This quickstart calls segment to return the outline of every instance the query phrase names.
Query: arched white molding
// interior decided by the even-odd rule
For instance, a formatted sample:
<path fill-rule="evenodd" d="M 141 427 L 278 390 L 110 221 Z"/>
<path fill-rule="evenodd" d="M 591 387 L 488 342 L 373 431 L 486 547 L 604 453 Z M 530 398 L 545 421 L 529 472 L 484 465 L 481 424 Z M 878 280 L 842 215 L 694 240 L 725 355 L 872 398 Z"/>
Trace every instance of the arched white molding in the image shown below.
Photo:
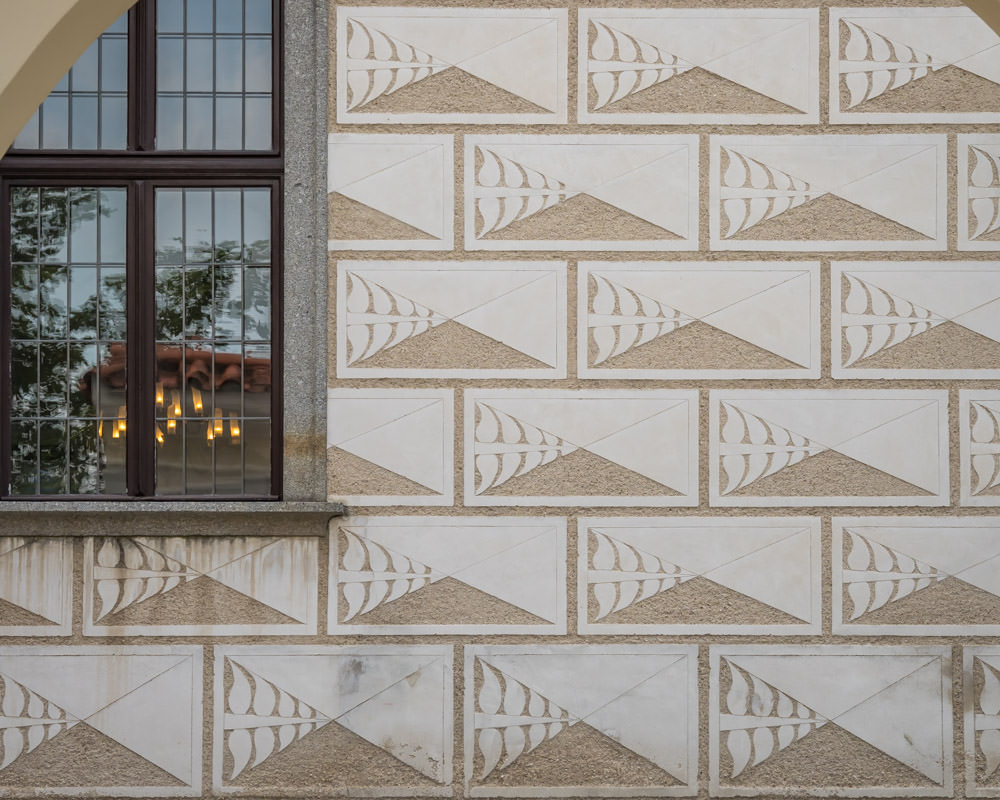
<path fill-rule="evenodd" d="M 3 0 L 0 25 L 0 157 L 5 152 L 39 105 L 90 44 L 137 0 Z"/>

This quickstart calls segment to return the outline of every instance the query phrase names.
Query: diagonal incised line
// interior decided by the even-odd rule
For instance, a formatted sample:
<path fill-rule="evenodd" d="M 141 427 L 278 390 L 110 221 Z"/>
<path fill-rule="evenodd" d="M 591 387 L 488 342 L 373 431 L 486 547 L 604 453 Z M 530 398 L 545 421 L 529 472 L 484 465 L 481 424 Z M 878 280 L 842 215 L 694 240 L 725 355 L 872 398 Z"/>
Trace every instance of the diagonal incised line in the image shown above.
<path fill-rule="evenodd" d="M 836 186 L 828 190 L 828 193 L 835 194 L 844 189 L 862 180 L 866 179 L 890 169 L 897 167 L 902 164 L 911 159 L 924 154 L 928 151 L 938 149 L 933 145 L 929 145 L 916 152 L 906 156 L 883 167 L 881 167 L 847 182 Z"/>
<path fill-rule="evenodd" d="M 369 179 L 374 176 L 397 167 L 414 159 L 421 157 L 434 150 L 441 148 L 441 145 L 434 144 L 427 147 L 427 149 L 385 166 L 374 171 L 346 184 L 330 189 L 328 193 L 342 193 L 342 190 Z"/>
<path fill-rule="evenodd" d="M 707 323 L 710 317 L 723 311 L 781 286 L 789 282 L 797 279 L 810 273 L 804 271 L 796 274 L 780 282 L 734 301 L 710 312 L 702 317 L 696 319 Z"/>
<path fill-rule="evenodd" d="M 475 58 L 478 58 L 492 51 L 505 46 L 512 42 L 538 30 L 543 27 L 556 24 L 556 19 L 552 18 L 547 18 L 534 27 L 501 42 L 490 46 L 483 50 L 468 56 L 457 62 L 452 65 L 457 68 L 462 69 L 461 65 Z"/>
<path fill-rule="evenodd" d="M 878 695 L 902 682 L 904 680 L 933 662 L 938 656 L 927 656 L 927 660 L 912 670 L 891 683 L 853 705 L 836 716 L 829 719 L 836 724 L 836 720 L 862 705 Z"/>
<path fill-rule="evenodd" d="M 834 449 L 864 436 L 880 428 L 898 421 L 910 415 L 937 403 L 937 400 L 929 400 L 921 406 L 905 412 L 896 417 L 874 426 L 871 428 L 840 441 L 836 444 L 830 447 Z"/>
<path fill-rule="evenodd" d="M 677 655 L 670 663 L 666 664 L 655 672 L 612 698 L 591 711 L 587 715 L 579 717 L 579 721 L 587 723 L 587 719 L 632 691 L 654 679 L 668 669 L 674 666 L 680 661 L 687 657 L 684 655 Z"/>
<path fill-rule="evenodd" d="M 175 668 L 183 662 L 190 659 L 190 655 L 185 655 L 178 658 L 178 660 L 147 680 L 116 698 L 79 721 L 86 722 L 96 715 L 122 700 Z"/>
<path fill-rule="evenodd" d="M 335 716 L 325 715 L 331 720 L 335 722 L 355 709 L 372 699 L 407 680 L 427 668 L 443 662 L 440 657 L 434 657 L 433 659 L 419 666 L 407 675 L 397 680 L 390 683 L 370 696 L 350 707 L 342 711 Z"/>
<path fill-rule="evenodd" d="M 584 445 L 575 445 L 582 449 L 586 449 L 607 439 L 617 435 L 638 425 L 648 421 L 687 402 L 687 400 L 679 400 L 674 403 L 653 413 L 648 416 L 591 441 Z"/>
<path fill-rule="evenodd" d="M 371 428 L 351 436 L 347 439 L 332 443 L 328 446 L 342 447 L 343 444 L 347 444 L 355 439 L 380 429 L 414 414 L 440 402 L 441 401 L 435 398 L 424 405 L 403 414 Z"/>

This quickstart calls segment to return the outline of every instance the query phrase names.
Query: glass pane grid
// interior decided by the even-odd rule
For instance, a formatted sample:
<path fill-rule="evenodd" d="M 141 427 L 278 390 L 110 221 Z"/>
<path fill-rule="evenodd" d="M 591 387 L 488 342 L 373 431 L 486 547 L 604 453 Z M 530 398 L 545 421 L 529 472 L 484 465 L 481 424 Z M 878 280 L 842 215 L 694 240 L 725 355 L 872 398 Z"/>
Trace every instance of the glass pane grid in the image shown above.
<path fill-rule="evenodd" d="M 270 411 L 271 407 L 270 272 L 263 255 L 270 253 L 270 189 L 159 189 L 156 198 L 156 274 L 157 384 L 156 393 L 157 495 L 213 495 L 268 494 L 270 489 Z"/>
<path fill-rule="evenodd" d="M 127 99 L 128 47 L 127 15 L 123 15 L 90 46 L 45 100 L 14 142 L 14 149 L 81 150 L 124 150 L 127 146 Z"/>
<path fill-rule="evenodd" d="M 61 188 L 16 188 L 11 192 L 12 234 L 11 378 L 12 382 L 11 433 L 12 478 L 10 490 L 13 495 L 118 494 L 125 493 L 126 387 L 125 356 L 125 189 Z"/>
<path fill-rule="evenodd" d="M 270 0 L 159 0 L 157 20 L 157 147 L 162 150 L 269 150 L 272 146 L 272 45 Z"/>

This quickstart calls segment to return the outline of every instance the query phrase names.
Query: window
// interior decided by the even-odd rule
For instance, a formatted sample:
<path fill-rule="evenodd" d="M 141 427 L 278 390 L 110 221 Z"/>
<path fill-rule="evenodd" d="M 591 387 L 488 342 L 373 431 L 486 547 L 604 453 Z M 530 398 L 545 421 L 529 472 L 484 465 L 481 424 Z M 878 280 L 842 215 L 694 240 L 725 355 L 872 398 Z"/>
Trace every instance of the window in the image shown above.
<path fill-rule="evenodd" d="M 280 211 L 282 168 L 278 84 L 280 3 L 263 0 L 143 0 L 95 42 L 48 97 L 0 164 L 0 290 L 7 308 L 0 350 L 3 405 L 0 409 L 0 495 L 6 497 L 272 498 L 280 495 L 280 262 Z"/>

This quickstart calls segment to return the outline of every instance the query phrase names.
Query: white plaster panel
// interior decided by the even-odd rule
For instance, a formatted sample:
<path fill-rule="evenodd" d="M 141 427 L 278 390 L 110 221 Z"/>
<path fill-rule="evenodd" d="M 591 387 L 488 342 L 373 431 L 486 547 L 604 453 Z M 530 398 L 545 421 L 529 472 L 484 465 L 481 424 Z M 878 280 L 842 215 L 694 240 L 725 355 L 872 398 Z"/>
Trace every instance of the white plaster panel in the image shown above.
<path fill-rule="evenodd" d="M 567 122 L 567 74 L 568 12 L 563 9 L 523 8 L 494 8 L 341 7 L 337 9 L 337 118 L 340 123 L 418 124 L 433 123 L 481 124 L 554 124 Z M 482 81 L 538 108 L 533 112 L 500 107 L 491 112 L 373 111 L 366 107 L 373 101 L 404 89 L 447 70 L 457 70 L 468 80 Z"/>
<path fill-rule="evenodd" d="M 995 367 L 961 367 L 962 359 L 970 355 L 964 342 L 957 342 L 952 350 L 940 341 L 935 348 L 935 356 L 941 367 L 906 367 L 905 361 L 898 367 L 867 368 L 866 363 L 876 354 L 897 352 L 891 349 L 948 323 L 1000 344 L 1000 269 L 994 263 L 969 261 L 927 262 L 884 261 L 880 262 L 834 262 L 831 266 L 831 320 L 834 333 L 830 344 L 834 378 L 912 378 L 963 379 L 1000 377 L 1000 358 Z"/>
<path fill-rule="evenodd" d="M 84 635 L 92 636 L 210 636 L 315 634 L 317 630 L 318 574 L 318 539 L 310 537 L 133 537 L 88 538 L 85 542 L 83 576 Z M 172 600 L 195 580 L 240 602 L 228 617 L 224 597 L 204 608 L 198 622 L 179 624 L 172 618 Z M 127 609 L 139 607 L 159 617 L 156 623 L 114 623 L 115 615 Z M 259 609 L 265 620 L 280 613 L 286 621 L 252 621 L 249 616 Z"/>
<path fill-rule="evenodd" d="M 952 757 L 951 650 L 949 646 L 879 647 L 856 646 L 727 645 L 710 647 L 709 770 L 711 796 L 757 796 L 946 797 L 953 793 Z M 843 758 L 844 780 L 836 785 L 813 784 L 765 786 L 752 780 L 754 768 L 767 762 L 794 761 L 796 752 L 810 736 L 819 737 L 827 725 L 851 734 L 879 753 L 910 769 L 913 784 L 895 785 L 855 756 Z M 726 750 L 731 768 L 723 773 L 720 767 L 720 754 Z M 730 685 L 723 696 L 720 679 Z"/>
<path fill-rule="evenodd" d="M 1000 635 L 1000 624 L 985 624 L 974 622 L 960 595 L 951 603 L 939 590 L 934 609 L 943 615 L 966 609 L 970 621 L 962 624 L 942 623 L 934 618 L 935 611 L 925 611 L 921 624 L 869 623 L 867 616 L 881 608 L 902 605 L 909 598 L 919 599 L 920 591 L 937 588 L 945 580 L 954 588 L 973 589 L 991 596 L 1000 609 L 1000 517 L 835 517 L 833 521 L 833 633 L 849 635 Z"/>
<path fill-rule="evenodd" d="M 453 501 L 453 390 L 425 389 L 329 389 L 328 395 L 327 446 L 340 448 L 355 456 L 421 485 L 428 490 L 426 494 L 402 495 L 338 495 L 336 484 L 329 486 L 329 500 L 364 505 L 451 505 Z"/>
<path fill-rule="evenodd" d="M 421 232 L 422 238 L 329 239 L 329 250 L 450 250 L 454 242 L 454 161 L 452 136 L 432 134 L 333 134 L 328 139 L 328 194 L 338 194 Z"/>
<path fill-rule="evenodd" d="M 947 392 L 926 390 L 743 390 L 719 390 L 710 392 L 710 503 L 714 506 L 890 506 L 894 505 L 941 506 L 949 504 Z M 792 490 L 779 494 L 775 487 L 766 495 L 754 493 L 754 483 L 774 475 L 787 477 L 800 463 L 829 452 L 861 475 L 878 476 L 871 469 L 895 479 L 900 493 L 891 495 L 837 494 L 838 484 L 845 476 L 829 474 L 820 488 L 830 489 L 829 495 L 809 494 Z"/>
<path fill-rule="evenodd" d="M 633 379 L 770 379 L 819 378 L 820 374 L 820 266 L 818 262 L 747 263 L 743 262 L 582 262 L 578 265 L 577 312 L 578 373 L 582 378 Z M 675 332 L 694 322 L 701 322 L 726 335 L 734 336 L 768 356 L 779 356 L 788 362 L 787 368 L 744 366 L 733 368 L 674 368 L 667 364 L 658 368 L 620 368 L 603 365 L 610 359 Z M 707 363 L 713 355 L 705 353 Z"/>
<path fill-rule="evenodd" d="M 689 135 L 502 135 L 480 136 L 465 136 L 465 247 L 469 250 L 557 250 L 654 251 L 698 249 L 698 137 Z M 596 227 L 616 213 L 665 238 L 630 239 L 488 238 L 492 234 L 554 209 L 568 213 L 569 203 L 583 199 L 600 202 L 605 213 L 591 216 Z"/>
<path fill-rule="evenodd" d="M 585 634 L 655 634 L 674 635 L 697 634 L 762 635 L 817 634 L 821 632 L 822 556 L 818 517 L 682 518 L 627 518 L 581 518 L 578 522 L 578 630 Z M 650 623 L 616 623 L 615 613 L 680 587 L 695 579 L 780 611 L 790 618 L 787 624 L 742 623 L 726 620 L 717 608 L 707 611 L 704 621 L 677 623 L 664 614 Z M 590 609 L 591 601 L 596 602 L 596 614 Z"/>
<path fill-rule="evenodd" d="M 1000 646 L 972 646 L 963 648 L 963 677 L 966 797 L 1000 797 L 1000 783 L 997 772 L 1000 761 Z"/>
<path fill-rule="evenodd" d="M 556 517 L 392 517 L 347 518 L 331 523 L 330 548 L 330 587 L 328 633 L 347 635 L 506 634 L 566 634 L 566 520 Z M 446 577 L 538 618 L 538 624 L 468 623 L 466 610 L 460 604 L 451 609 L 448 623 L 414 624 L 366 624 L 366 614 L 402 598 L 431 588 Z"/>
<path fill-rule="evenodd" d="M 914 250 L 933 251 L 946 249 L 947 221 L 947 141 L 945 135 L 886 135 L 748 136 L 712 136 L 710 143 L 710 247 L 717 250 L 794 251 Z M 860 209 L 872 223 L 901 225 L 921 238 L 874 239 L 850 238 L 833 240 L 818 238 L 814 234 L 797 238 L 751 238 L 756 226 L 824 197 L 839 203 L 844 214 L 845 203 Z M 729 161 L 723 172 L 723 154 Z"/>
<path fill-rule="evenodd" d="M 818 81 L 819 51 L 819 9 L 667 9 L 580 8 L 578 38 L 578 121 L 588 124 L 814 124 L 819 122 Z M 678 78 L 690 72 L 717 84 L 722 93 L 730 82 L 740 85 L 744 108 L 736 98 L 724 112 L 675 111 L 666 102 L 662 109 L 643 111 L 616 111 L 621 101 Z M 779 108 L 768 112 L 757 111 L 746 97 L 772 102 Z M 701 86 L 678 90 L 681 97 L 697 103 Z"/>
<path fill-rule="evenodd" d="M 1000 506 L 1000 493 L 995 489 L 1000 483 L 1000 391 L 980 390 L 960 390 L 960 450 L 961 506 Z"/>
<path fill-rule="evenodd" d="M 59 774 L 39 775 L 39 786 L 0 786 L 0 796 L 18 797 L 47 794 L 117 797 L 186 797 L 201 796 L 202 740 L 202 652 L 200 647 L 176 645 L 171 646 L 59 647 L 0 647 L 0 676 L 5 700 L 0 725 L 4 747 L 4 768 L 14 765 L 20 757 L 91 729 L 113 741 L 130 761 L 137 756 L 179 781 L 180 785 L 61 786 L 55 792 L 51 787 Z M 110 747 L 99 755 L 102 759 L 116 758 Z"/>
<path fill-rule="evenodd" d="M 698 391 L 650 390 L 645 391 L 585 390 L 465 390 L 465 504 L 471 506 L 695 506 L 698 502 L 697 455 Z M 576 454 L 608 469 L 616 481 L 637 480 L 663 487 L 663 493 L 625 495 L 600 494 L 593 487 L 595 475 L 579 472 L 561 484 L 567 493 L 556 495 L 525 493 L 514 496 L 492 492 L 507 482 L 536 470 L 554 471 L 561 467 L 560 460 Z"/>
<path fill-rule="evenodd" d="M 1000 250 L 1000 238 L 995 235 L 1000 226 L 1000 134 L 986 133 L 958 134 L 958 250 L 987 251 Z"/>
<path fill-rule="evenodd" d="M 1000 83 L 1000 40 L 987 23 L 969 8 L 961 7 L 830 8 L 830 121 L 835 124 L 995 123 L 1000 120 L 1000 113 L 983 111 L 867 111 L 864 103 L 882 97 L 891 100 L 895 91 L 908 86 L 919 88 L 920 81 L 934 77 L 940 70 L 961 71 L 979 79 Z M 841 98 L 842 87 L 848 91 L 846 105 Z"/>
<path fill-rule="evenodd" d="M 452 646 L 405 645 L 315 646 L 250 646 L 219 646 L 215 647 L 213 790 L 218 793 L 260 796 L 261 787 L 252 782 L 253 770 L 268 759 L 331 726 L 343 728 L 393 757 L 406 772 L 426 777 L 432 782 L 347 786 L 340 788 L 347 796 L 396 797 L 452 795 Z M 290 770 L 266 790 L 269 795 L 302 796 L 329 791 L 328 785 L 317 785 L 308 771 Z M 334 770 L 336 762 L 359 757 L 357 753 L 329 752 L 323 758 Z"/>
<path fill-rule="evenodd" d="M 526 378 L 566 378 L 566 262 L 483 262 L 341 261 L 337 267 L 337 373 L 339 377 L 394 378 L 440 377 L 471 378 L 505 377 Z M 475 352 L 476 364 L 466 368 L 366 367 L 367 359 L 447 323 L 454 323 L 496 342 L 495 353 Z M 538 362 L 538 367 L 504 367 L 505 351 L 511 349 Z M 433 361 L 433 352 L 428 352 L 424 361 Z"/>
<path fill-rule="evenodd" d="M 652 797 L 691 796 L 697 793 L 698 718 L 697 707 L 697 647 L 692 645 L 614 645 L 592 646 L 493 645 L 465 647 L 465 697 L 464 718 L 466 791 L 470 797 Z M 494 769 L 499 772 L 577 726 L 590 727 L 668 774 L 673 785 L 655 787 L 546 784 L 532 787 L 503 786 L 488 780 Z M 582 765 L 589 755 L 583 750 L 578 754 Z M 484 759 L 481 767 L 475 762 L 478 755 Z"/>
<path fill-rule="evenodd" d="M 0 600 L 15 607 L 15 612 L 20 617 L 20 610 L 27 612 L 37 621 L 26 623 L 5 622 L 0 610 L 0 636 L 36 636 L 51 635 L 66 636 L 72 633 L 72 579 L 73 571 L 72 540 L 63 538 L 39 538 L 6 536 L 0 538 Z"/>

